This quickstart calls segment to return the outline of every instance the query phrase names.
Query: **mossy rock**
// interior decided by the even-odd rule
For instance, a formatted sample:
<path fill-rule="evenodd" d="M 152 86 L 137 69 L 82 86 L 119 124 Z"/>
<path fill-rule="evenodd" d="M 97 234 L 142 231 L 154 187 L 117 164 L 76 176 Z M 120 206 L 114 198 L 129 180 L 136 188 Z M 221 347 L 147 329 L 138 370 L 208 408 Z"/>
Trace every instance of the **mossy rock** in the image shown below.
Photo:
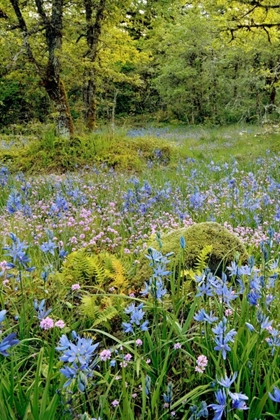
<path fill-rule="evenodd" d="M 212 249 L 207 259 L 207 263 L 212 272 L 220 276 L 222 271 L 226 271 L 226 267 L 239 255 L 239 260 L 244 264 L 247 262 L 248 256 L 245 246 L 239 239 L 223 226 L 214 222 L 205 222 L 192 225 L 193 226 L 172 231 L 165 234 L 161 237 L 162 246 L 161 251 L 163 255 L 172 252 L 175 254 L 170 258 L 170 266 L 178 264 L 179 260 L 184 256 L 184 268 L 194 268 L 203 249 L 207 246 L 212 246 Z M 140 259 L 139 269 L 134 277 L 135 283 L 139 285 L 150 277 L 152 272 L 149 264 L 149 260 L 143 255 Z M 151 248 L 159 249 L 159 243 L 155 240 L 149 243 Z M 184 250 L 181 249 L 180 242 L 180 237 L 184 237 L 186 246 Z"/>

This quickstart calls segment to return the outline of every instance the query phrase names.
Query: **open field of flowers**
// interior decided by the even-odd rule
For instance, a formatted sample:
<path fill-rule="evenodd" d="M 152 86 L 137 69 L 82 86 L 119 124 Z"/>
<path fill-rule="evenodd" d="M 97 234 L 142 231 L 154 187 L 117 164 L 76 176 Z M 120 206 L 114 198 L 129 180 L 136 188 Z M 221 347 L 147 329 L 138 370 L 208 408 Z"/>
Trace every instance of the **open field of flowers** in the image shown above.
<path fill-rule="evenodd" d="M 208 158 L 200 159 L 182 152 L 176 163 L 169 164 L 161 159 L 161 150 L 155 150 L 154 159 L 148 159 L 142 171 L 120 172 L 104 164 L 91 166 L 72 173 L 40 175 L 13 173 L 3 164 L 0 169 L 0 222 L 1 226 L 0 273 L 1 302 L 0 309 L 1 334 L 0 343 L 0 420 L 102 419 L 144 420 L 173 419 L 248 419 L 253 420 L 278 419 L 280 407 L 280 286 L 280 154 L 268 150 L 256 159 L 211 155 L 211 143 L 207 140 L 201 149 Z M 244 243 L 248 254 L 247 263 L 242 265 L 239 254 L 220 277 L 207 269 L 207 257 L 211 250 L 207 248 L 194 268 L 186 267 L 184 257 L 189 244 L 181 236 L 179 266 L 172 266 L 172 255 L 163 255 L 161 247 L 166 233 L 206 221 L 216 222 L 224 226 Z M 148 263 L 147 275 L 139 285 L 139 272 L 144 258 Z M 156 249 L 149 246 L 156 238 L 158 245 Z"/>

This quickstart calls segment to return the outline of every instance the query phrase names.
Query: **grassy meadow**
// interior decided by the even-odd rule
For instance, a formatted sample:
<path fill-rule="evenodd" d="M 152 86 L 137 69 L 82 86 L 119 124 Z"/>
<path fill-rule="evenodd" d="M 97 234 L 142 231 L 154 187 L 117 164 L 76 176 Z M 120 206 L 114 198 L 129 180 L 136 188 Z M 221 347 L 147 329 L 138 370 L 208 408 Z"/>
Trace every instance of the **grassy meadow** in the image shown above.
<path fill-rule="evenodd" d="M 220 128 L 163 127 L 101 129 L 90 135 L 77 135 L 73 140 L 57 139 L 49 129 L 36 128 L 0 134 L 0 221 L 1 225 L 0 264 L 0 320 L 1 326 L 0 349 L 0 420 L 49 420 L 58 419 L 109 420 L 226 419 L 253 420 L 278 419 L 280 407 L 280 367 L 279 359 L 280 337 L 280 136 L 276 128 L 248 126 Z M 185 266 L 184 254 L 188 252 L 188 244 L 182 236 L 175 266 L 174 255 L 164 255 L 162 247 L 166 233 L 206 221 L 220 223 L 244 243 L 249 257 L 243 265 L 239 253 L 220 276 L 207 269 L 212 246 L 204 247 L 194 267 Z M 148 268 L 139 276 L 144 263 Z"/>

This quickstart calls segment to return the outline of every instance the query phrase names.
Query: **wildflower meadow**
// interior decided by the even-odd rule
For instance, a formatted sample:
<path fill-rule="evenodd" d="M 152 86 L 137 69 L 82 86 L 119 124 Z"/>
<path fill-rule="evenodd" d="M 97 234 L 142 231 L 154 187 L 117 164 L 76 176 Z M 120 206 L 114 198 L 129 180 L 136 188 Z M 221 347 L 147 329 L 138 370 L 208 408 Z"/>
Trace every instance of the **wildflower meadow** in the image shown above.
<path fill-rule="evenodd" d="M 153 158 L 145 159 L 139 151 L 139 159 L 143 159 L 141 170 L 122 170 L 104 163 L 91 162 L 70 172 L 30 174 L 12 170 L 4 160 L 0 169 L 0 213 L 1 235 L 0 253 L 1 323 L 0 350 L 0 420 L 49 420 L 58 419 L 109 420 L 226 419 L 253 420 L 278 419 L 280 410 L 280 279 L 280 153 L 267 149 L 258 157 L 211 154 L 212 142 L 202 140 L 199 147 L 207 155 L 202 158 L 174 145 L 177 157 L 169 162 L 163 161 L 161 149 L 155 149 Z M 184 256 L 188 251 L 188 243 L 182 235 L 175 262 L 173 253 L 163 254 L 162 249 L 166 233 L 207 221 L 219 223 L 244 243 L 248 255 L 244 264 L 238 253 L 219 275 L 207 268 L 211 247 L 205 247 L 193 268 L 186 266 Z M 144 260 L 147 266 L 146 274 L 139 279 L 139 272 Z"/>

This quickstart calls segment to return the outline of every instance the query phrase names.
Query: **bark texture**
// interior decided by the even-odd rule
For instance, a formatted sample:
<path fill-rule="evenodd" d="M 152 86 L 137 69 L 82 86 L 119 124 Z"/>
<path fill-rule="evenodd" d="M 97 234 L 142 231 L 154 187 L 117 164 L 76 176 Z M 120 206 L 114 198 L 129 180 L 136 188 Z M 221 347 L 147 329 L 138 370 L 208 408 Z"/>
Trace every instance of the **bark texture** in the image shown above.
<path fill-rule="evenodd" d="M 88 49 L 85 55 L 85 60 L 88 61 L 84 74 L 84 82 L 83 93 L 84 111 L 85 123 L 88 130 L 91 131 L 96 127 L 96 111 L 97 107 L 96 98 L 96 91 L 97 87 L 96 82 L 96 72 L 93 64 L 96 62 L 98 51 L 98 46 L 100 39 L 106 4 L 106 0 L 100 0 L 95 15 L 95 20 L 93 17 L 93 0 L 84 0 L 84 3 L 86 15 L 86 37 Z"/>

